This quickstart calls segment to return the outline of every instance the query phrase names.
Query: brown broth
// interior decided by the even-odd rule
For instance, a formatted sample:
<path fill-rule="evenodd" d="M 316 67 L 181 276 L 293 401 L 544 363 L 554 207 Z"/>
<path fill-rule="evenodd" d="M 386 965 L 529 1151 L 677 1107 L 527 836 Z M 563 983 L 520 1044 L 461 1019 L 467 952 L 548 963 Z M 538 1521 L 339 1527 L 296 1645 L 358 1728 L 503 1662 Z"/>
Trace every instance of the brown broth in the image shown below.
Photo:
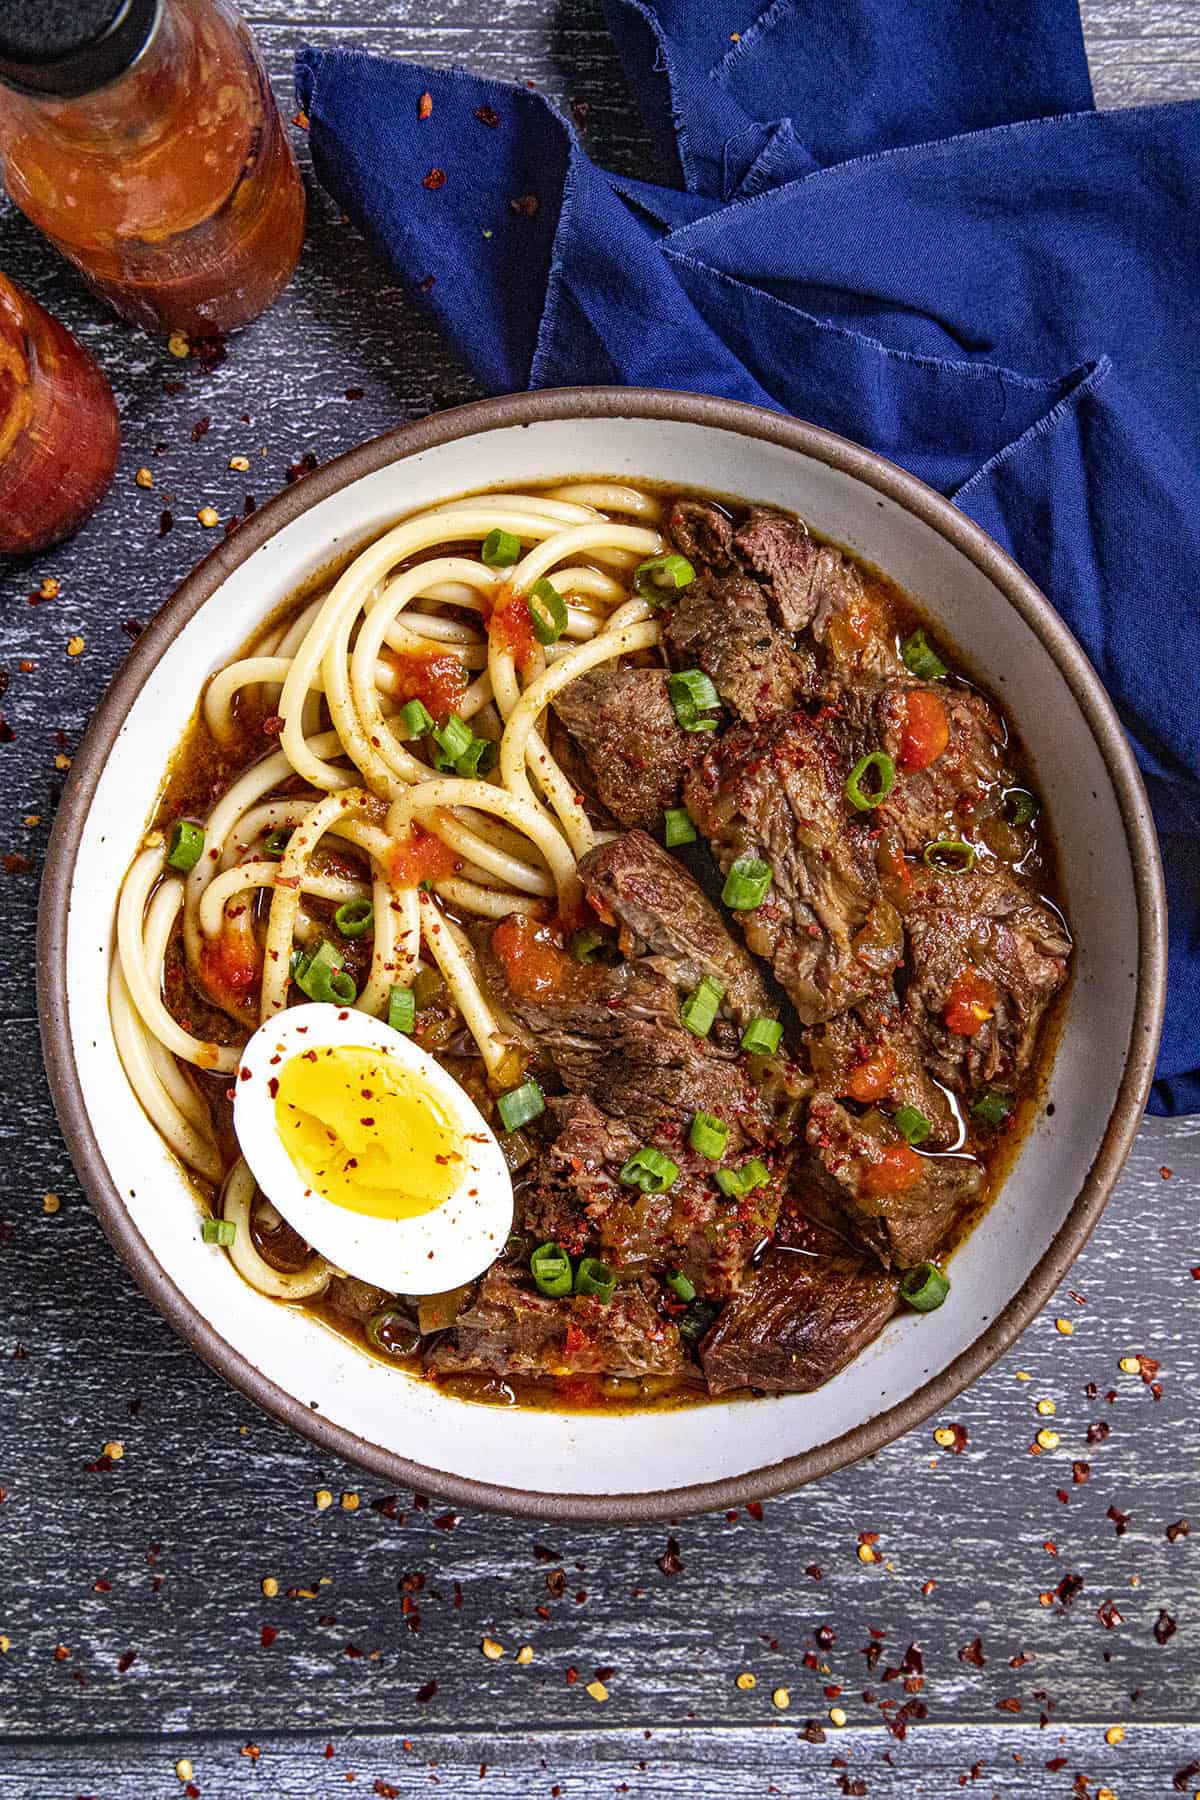
<path fill-rule="evenodd" d="M 203 818 L 234 780 L 274 748 L 276 727 L 268 708 L 246 692 L 235 703 L 236 735 L 232 746 L 217 745 L 198 705 L 168 768 L 151 823 L 160 830 L 181 816 Z M 556 1411 L 672 1409 L 714 1403 L 697 1373 L 697 1380 L 576 1376 L 540 1380 L 459 1375 L 436 1378 L 443 1390 L 477 1403 L 509 1405 Z M 959 1247 L 989 1207 L 1012 1168 L 1026 1134 L 1046 1102 L 1046 1090 L 1069 990 L 1069 981 L 1042 1019 L 1037 1052 L 1005 1129 L 968 1144 L 986 1174 L 978 1200 L 960 1213 L 945 1255 Z M 916 600 L 878 569 L 836 545 L 857 566 L 866 583 L 868 599 L 883 615 L 897 641 L 920 627 L 930 632 L 951 667 L 951 677 L 974 687 L 993 705 L 1006 730 L 1006 757 L 1019 783 L 1036 788 L 1031 763 L 983 678 Z M 236 654 L 245 657 L 273 633 L 290 625 L 366 546 L 366 541 L 330 562 L 272 612 Z M 419 1356 L 389 1356 L 369 1343 L 363 1327 L 324 1298 L 276 1304 L 296 1305 L 366 1353 L 414 1377 L 426 1380 Z M 182 1064 L 210 1102 L 221 1150 L 229 1167 L 237 1155 L 225 1078 L 208 1077 Z M 1058 885 L 1054 840 L 1044 813 L 1034 825 L 1034 854 L 1024 859 L 1025 873 L 1035 874 L 1037 888 L 1054 904 Z M 750 503 L 730 496 L 687 489 L 685 497 L 711 501 L 738 513 Z M 667 498 L 681 497 L 680 491 L 661 483 L 641 482 L 638 486 Z M 455 546 L 440 545 L 430 555 L 477 552 L 475 541 Z M 215 1198 L 195 1175 L 188 1175 L 210 1206 Z M 182 968 L 178 931 L 172 950 Z"/>

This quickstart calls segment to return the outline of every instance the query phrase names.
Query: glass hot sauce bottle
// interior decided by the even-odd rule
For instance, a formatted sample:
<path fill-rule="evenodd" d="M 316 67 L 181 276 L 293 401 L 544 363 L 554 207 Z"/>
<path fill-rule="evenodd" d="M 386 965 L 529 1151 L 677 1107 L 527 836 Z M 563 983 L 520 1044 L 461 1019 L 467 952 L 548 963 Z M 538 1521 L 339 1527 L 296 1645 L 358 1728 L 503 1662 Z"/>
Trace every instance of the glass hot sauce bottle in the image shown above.
<path fill-rule="evenodd" d="M 96 507 L 111 483 L 119 449 L 118 415 L 108 382 L 93 359 L 67 331 L 24 292 L 0 273 L 0 556 L 28 554 L 49 547 L 79 527 Z"/>
<path fill-rule="evenodd" d="M 242 327 L 272 303 L 291 277 L 303 240 L 305 199 L 297 164 L 255 43 L 228 0 L 21 0 L 0 10 L 0 170 L 11 199 L 83 274 L 91 288 L 126 318 L 151 329 L 209 337 Z"/>

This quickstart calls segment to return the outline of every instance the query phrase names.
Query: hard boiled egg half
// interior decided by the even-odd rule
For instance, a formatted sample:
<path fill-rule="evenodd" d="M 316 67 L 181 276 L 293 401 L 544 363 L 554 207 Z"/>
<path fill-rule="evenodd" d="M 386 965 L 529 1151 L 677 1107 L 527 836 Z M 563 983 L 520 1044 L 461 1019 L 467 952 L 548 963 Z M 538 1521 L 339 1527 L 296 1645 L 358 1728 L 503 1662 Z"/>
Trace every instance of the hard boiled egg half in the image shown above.
<path fill-rule="evenodd" d="M 498 1142 L 465 1090 L 415 1041 L 361 1011 L 317 1002 L 288 1009 L 256 1030 L 242 1053 L 234 1097 L 234 1126 L 239 1145 L 259 1187 L 306 1242 L 341 1270 L 393 1293 L 420 1295 L 446 1291 L 480 1275 L 502 1250 L 512 1227 L 512 1182 Z"/>

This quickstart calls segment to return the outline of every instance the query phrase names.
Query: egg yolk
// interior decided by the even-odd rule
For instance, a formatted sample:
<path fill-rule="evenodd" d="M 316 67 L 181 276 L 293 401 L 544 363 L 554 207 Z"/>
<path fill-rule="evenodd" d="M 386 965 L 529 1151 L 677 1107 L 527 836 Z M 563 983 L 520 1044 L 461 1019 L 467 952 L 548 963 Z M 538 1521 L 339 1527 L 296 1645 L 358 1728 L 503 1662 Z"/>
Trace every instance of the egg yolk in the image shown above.
<path fill-rule="evenodd" d="M 279 1070 L 274 1101 L 276 1129 L 296 1169 L 311 1188 L 339 1207 L 378 1218 L 403 1219 L 430 1212 L 450 1198 L 467 1167 L 456 1125 L 435 1092 L 418 1072 L 392 1064 L 378 1050 L 334 1044 L 295 1055 Z"/>

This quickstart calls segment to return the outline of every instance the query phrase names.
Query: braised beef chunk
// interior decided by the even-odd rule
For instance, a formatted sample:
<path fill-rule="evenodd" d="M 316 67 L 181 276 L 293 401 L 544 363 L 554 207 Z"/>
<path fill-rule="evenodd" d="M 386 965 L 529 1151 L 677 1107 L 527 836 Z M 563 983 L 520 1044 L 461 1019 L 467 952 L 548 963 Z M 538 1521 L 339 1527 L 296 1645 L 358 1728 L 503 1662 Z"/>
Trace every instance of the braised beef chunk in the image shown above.
<path fill-rule="evenodd" d="M 733 522 L 728 513 L 711 503 L 684 499 L 676 503 L 669 518 L 668 531 L 674 546 L 697 567 L 706 565 L 718 571 L 734 567 L 733 541 L 734 531 Z"/>
<path fill-rule="evenodd" d="M 858 572 L 842 553 L 813 539 L 802 522 L 768 509 L 752 508 L 736 533 L 733 544 L 743 563 L 761 580 L 782 625 L 790 632 L 803 631 L 817 614 L 843 604 L 850 593 L 860 594 L 862 585 Z"/>
<path fill-rule="evenodd" d="M 921 1155 L 909 1146 L 889 1119 L 875 1108 L 856 1118 L 830 1095 L 817 1093 L 809 1104 L 807 1137 L 818 1166 L 840 1188 L 845 1219 L 857 1240 L 875 1253 L 887 1268 L 907 1269 L 936 1256 L 945 1245 L 964 1207 L 978 1195 L 982 1181 L 982 1167 L 969 1155 Z M 833 1190 L 826 1184 L 821 1191 L 826 1200 Z"/>
<path fill-rule="evenodd" d="M 958 838 L 971 827 L 987 794 L 1013 781 L 1004 761 L 1005 736 L 1002 724 L 986 701 L 971 689 L 942 684 L 890 686 L 881 691 L 876 702 L 877 742 L 896 764 L 896 781 L 891 793 L 876 813 L 877 824 L 893 834 L 907 852 L 921 852 L 930 842 Z"/>
<path fill-rule="evenodd" d="M 650 668 L 607 667 L 585 673 L 571 682 L 553 703 L 556 714 L 581 751 L 596 797 L 620 825 L 654 827 L 660 823 L 664 810 L 678 803 L 683 776 L 703 753 L 702 737 L 681 730 L 668 697 L 665 671 Z"/>
<path fill-rule="evenodd" d="M 940 1079 L 967 1092 L 985 1082 L 1011 1088 L 1031 1063 L 1040 1019 L 1066 979 L 1070 940 L 1060 916 L 1014 875 L 979 871 L 955 875 L 922 868 L 914 873 L 906 909 L 911 976 L 905 1006 L 923 1033 L 931 1066 Z"/>
<path fill-rule="evenodd" d="M 717 979 L 724 989 L 724 1005 L 741 1025 L 770 1009 L 766 989 L 750 954 L 732 937 L 718 911 L 680 863 L 643 832 L 632 831 L 599 846 L 582 859 L 579 872 L 589 899 L 600 914 L 621 924 L 623 946 L 628 956 L 644 959 L 686 991 L 692 991 L 705 975 Z"/>
<path fill-rule="evenodd" d="M 772 885 L 763 905 L 737 915 L 750 950 L 767 959 L 804 1024 L 816 1023 L 889 988 L 903 949 L 900 918 L 880 887 L 869 815 L 854 813 L 845 796 L 845 783 L 860 747 L 841 716 L 827 713 L 815 719 L 798 713 L 760 733 L 737 727 L 727 732 L 685 784 L 685 798 L 692 817 L 709 840 L 724 872 L 739 858 L 764 859 L 772 869 Z"/>
<path fill-rule="evenodd" d="M 895 634 L 882 608 L 868 591 L 857 568 L 842 553 L 821 547 L 825 556 L 818 602 L 809 627 L 811 636 L 821 649 L 826 667 L 831 675 L 849 684 L 912 680 L 896 645 Z"/>
<path fill-rule="evenodd" d="M 906 1016 L 895 996 L 891 994 L 840 1014 L 807 1034 L 807 1047 L 816 1086 L 833 1096 L 860 1104 L 887 1102 L 892 1111 L 907 1105 L 921 1114 L 931 1127 L 926 1148 L 946 1147 L 958 1137 L 959 1125 L 948 1097 L 924 1066 L 925 1044 L 919 1028 Z"/>
<path fill-rule="evenodd" d="M 763 588 L 743 574 L 703 574 L 682 590 L 664 628 L 664 640 L 675 669 L 698 668 L 711 677 L 723 704 L 749 723 L 765 720 L 785 712 L 817 691 L 816 669 L 811 657 L 794 648 L 789 637 L 772 622 Z"/>
<path fill-rule="evenodd" d="M 739 1294 L 730 1301 L 701 1345 L 701 1361 L 710 1392 L 720 1394 L 744 1388 L 784 1392 L 807 1392 L 821 1386 L 853 1359 L 883 1328 L 897 1307 L 897 1279 L 852 1253 L 844 1241 L 809 1221 L 789 1221 Z"/>
<path fill-rule="evenodd" d="M 713 1164 L 689 1147 L 686 1136 L 660 1118 L 652 1141 L 678 1164 L 680 1174 L 665 1193 L 647 1193 L 620 1181 L 621 1166 L 647 1140 L 621 1120 L 605 1115 L 589 1096 L 573 1095 L 549 1101 L 557 1135 L 544 1153 L 524 1200 L 523 1229 L 536 1241 L 554 1240 L 575 1255 L 589 1248 L 622 1272 L 669 1269 L 684 1274 L 703 1297 L 721 1299 L 736 1291 L 751 1255 L 770 1235 L 779 1206 L 781 1180 L 775 1178 L 736 1200 L 724 1196 L 713 1179 Z M 734 1133 L 726 1159 L 735 1166 L 746 1159 L 746 1142 Z"/>
<path fill-rule="evenodd" d="M 426 1357 L 426 1368 L 436 1375 L 475 1373 L 539 1379 L 569 1374 L 604 1374 L 623 1377 L 660 1376 L 685 1373 L 687 1364 L 675 1325 L 659 1315 L 640 1282 L 621 1283 L 608 1304 L 591 1295 L 553 1299 L 539 1293 L 528 1275 L 505 1264 L 495 1264 L 484 1277 L 472 1307 L 460 1313 L 451 1332 L 437 1341 Z"/>

